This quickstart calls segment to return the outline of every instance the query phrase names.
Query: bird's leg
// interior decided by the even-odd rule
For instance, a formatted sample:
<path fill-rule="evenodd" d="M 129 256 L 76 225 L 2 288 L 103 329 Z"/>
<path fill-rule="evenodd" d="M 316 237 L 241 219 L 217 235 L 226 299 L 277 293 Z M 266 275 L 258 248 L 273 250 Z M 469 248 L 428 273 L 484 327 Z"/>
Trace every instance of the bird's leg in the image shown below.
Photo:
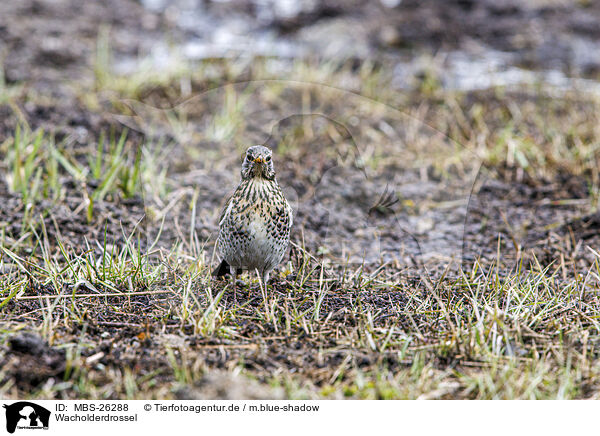
<path fill-rule="evenodd" d="M 230 273 L 232 277 L 232 285 L 234 293 L 234 305 L 237 305 L 237 295 L 236 288 L 237 272 L 237 268 L 230 266 Z"/>
<path fill-rule="evenodd" d="M 259 281 L 261 286 L 261 291 L 265 292 L 264 293 L 265 298 L 266 298 L 267 292 L 267 285 L 269 278 L 269 272 L 264 270 L 260 271 L 260 273 L 257 269 L 257 273 L 259 277 Z"/>
<path fill-rule="evenodd" d="M 266 301 L 266 295 L 264 291 L 264 287 L 263 276 L 262 271 L 257 268 L 255 271 L 257 275 L 259 282 L 259 288 L 261 293 L 263 297 L 263 300 Z"/>
<path fill-rule="evenodd" d="M 244 269 L 238 268 L 236 268 L 235 270 L 234 277 L 234 278 L 237 282 L 237 276 L 241 274 L 242 274 L 243 270 Z"/>

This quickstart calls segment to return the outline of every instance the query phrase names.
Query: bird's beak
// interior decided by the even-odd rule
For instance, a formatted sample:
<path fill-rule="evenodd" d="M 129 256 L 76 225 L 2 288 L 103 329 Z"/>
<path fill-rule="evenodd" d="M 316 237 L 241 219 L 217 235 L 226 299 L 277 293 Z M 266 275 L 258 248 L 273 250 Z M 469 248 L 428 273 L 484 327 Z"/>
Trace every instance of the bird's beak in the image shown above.
<path fill-rule="evenodd" d="M 264 159 L 262 157 L 258 157 L 253 161 L 256 163 L 262 163 L 260 164 L 264 163 Z"/>

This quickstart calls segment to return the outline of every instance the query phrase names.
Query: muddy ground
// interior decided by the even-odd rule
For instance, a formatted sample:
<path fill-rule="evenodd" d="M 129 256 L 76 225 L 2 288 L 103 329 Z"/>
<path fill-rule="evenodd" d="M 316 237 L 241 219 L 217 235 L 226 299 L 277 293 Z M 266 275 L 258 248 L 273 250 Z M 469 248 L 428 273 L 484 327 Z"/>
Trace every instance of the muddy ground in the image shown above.
<path fill-rule="evenodd" d="M 96 291 L 93 286 L 70 283 L 57 290 L 51 281 L 23 277 L 25 290 L 0 309 L 3 332 L 0 355 L 5 396 L 83 397 L 272 398 L 314 396 L 345 375 L 384 369 L 394 375 L 414 364 L 414 357 L 373 349 L 364 334 L 365 320 L 355 312 L 368 313 L 372 331 L 420 332 L 414 346 L 424 349 L 452 338 L 451 321 L 415 312 L 415 308 L 459 305 L 462 295 L 451 288 L 476 262 L 489 266 L 498 261 L 507 275 L 523 260 L 526 270 L 549 265 L 565 281 L 594 264 L 600 236 L 595 200 L 597 176 L 592 165 L 577 171 L 556 165 L 542 172 L 505 158 L 494 160 L 482 155 L 477 136 L 480 121 L 472 107 L 483 107 L 488 146 L 516 106 L 539 105 L 541 90 L 477 91 L 457 95 L 426 87 L 428 78 L 417 75 L 415 89 L 390 91 L 394 97 L 378 99 L 387 90 L 366 90 L 360 66 L 370 61 L 393 83 L 393 66 L 402 59 L 443 50 L 495 50 L 511 53 L 511 63 L 520 67 L 558 70 L 569 75 L 598 79 L 600 57 L 585 49 L 599 37 L 600 6 L 592 2 L 515 2 L 507 1 L 403 2 L 391 9 L 377 3 L 327 1 L 269 15 L 252 1 L 204 2 L 197 9 L 228 25 L 233 17 L 244 20 L 252 35 L 273 34 L 292 45 L 291 57 L 315 58 L 317 67 L 339 46 L 354 46 L 354 51 L 337 50 L 342 73 L 331 69 L 331 86 L 289 81 L 285 64 L 280 75 L 255 66 L 266 59 L 243 60 L 236 71 L 223 58 L 202 59 L 213 71 L 185 82 L 142 84 L 130 95 L 103 79 L 99 40 L 110 45 L 115 66 L 148 55 L 156 41 L 212 43 L 206 31 L 181 24 L 181 8 L 157 3 L 151 8 L 130 0 L 97 2 L 27 0 L 0 4 L 0 49 L 4 78 L 0 108 L 0 143 L 6 144 L 19 123 L 50 133 L 75 162 L 87 162 L 102 132 L 120 133 L 128 127 L 127 152 L 132 160 L 140 146 L 159 157 L 155 175 L 165 170 L 164 196 L 149 178 L 141 180 L 142 189 L 128 199 L 114 191 L 95 204 L 92 220 L 86 215 L 85 194 L 99 181 L 79 180 L 63 170 L 59 179 L 65 194 L 58 200 L 44 199 L 29 207 L 7 182 L 10 168 L 4 164 L 0 195 L 0 223 L 4 245 L 34 260 L 40 251 L 17 243 L 31 229 L 23 226 L 24 216 L 40 216 L 51 252 L 61 243 L 71 256 L 86 252 L 101 256 L 105 242 L 120 248 L 133 231 L 144 250 L 150 246 L 161 252 L 152 260 L 168 263 L 171 269 L 151 285 L 123 284 L 121 292 L 134 287 L 141 295 L 78 298 L 79 323 L 60 310 L 52 335 L 40 336 L 45 300 L 32 298 L 64 292 L 83 295 Z M 239 152 L 252 143 L 267 143 L 275 149 L 277 176 L 296 212 L 289 275 L 275 277 L 272 291 L 287 310 L 310 311 L 326 285 L 328 290 L 320 302 L 321 324 L 278 326 L 258 316 L 265 304 L 256 284 L 247 279 L 250 296 L 240 309 L 209 332 L 180 317 L 184 297 L 169 285 L 185 276 L 179 266 L 164 259 L 175 243 L 185 248 L 188 257 L 180 262 L 212 264 L 219 209 L 239 179 Z M 428 363 L 437 370 L 471 368 L 483 363 L 463 348 L 428 353 Z M 201 300 L 222 290 L 226 284 L 203 276 L 190 287 Z M 440 397 L 477 397 L 456 385 L 441 393 Z M 582 118 L 594 113 L 595 102 L 579 95 Z M 544 144 L 544 134 L 534 124 L 524 137 Z M 525 343 L 547 340 L 545 331 L 523 333 Z M 133 393 L 117 382 L 133 374 L 139 390 Z M 230 372 L 238 366 L 258 382 L 234 378 Z M 283 374 L 301 387 L 277 385 L 272 380 Z M 19 277 L 16 263 L 6 262 L 3 275 Z M 223 294 L 224 308 L 234 308 L 230 291 Z M 276 94 L 265 79 L 283 79 Z M 549 110 L 558 120 L 571 105 Z M 219 113 L 234 121 L 219 130 Z M 77 389 L 77 376 L 95 388 Z M 298 284 L 306 274 L 309 286 L 301 293 Z M 201 376 L 177 374 L 177 365 Z M 233 110 L 227 95 L 236 95 Z M 70 386 L 52 390 L 64 380 Z"/>

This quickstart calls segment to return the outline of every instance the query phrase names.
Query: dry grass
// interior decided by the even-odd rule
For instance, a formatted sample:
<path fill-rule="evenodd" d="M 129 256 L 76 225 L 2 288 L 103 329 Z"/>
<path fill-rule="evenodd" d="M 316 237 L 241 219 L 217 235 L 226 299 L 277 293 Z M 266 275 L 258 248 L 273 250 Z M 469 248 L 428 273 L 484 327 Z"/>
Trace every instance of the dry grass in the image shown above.
<path fill-rule="evenodd" d="M 217 369 L 256 380 L 267 390 L 265 396 L 297 398 L 598 398 L 600 369 L 598 357 L 600 256 L 593 213 L 597 206 L 600 135 L 597 102 L 579 95 L 545 98 L 543 89 L 497 90 L 458 96 L 430 86 L 403 94 L 390 92 L 385 68 L 320 65 L 307 62 L 289 65 L 288 81 L 266 80 L 277 76 L 269 59 L 246 64 L 208 62 L 150 81 L 113 77 L 98 55 L 95 89 L 81 90 L 78 98 L 91 114 L 108 105 L 131 130 L 95 131 L 85 146 L 20 123 L 1 144 L 3 188 L 0 318 L 0 396 L 25 398 L 165 398 L 204 394 L 203 379 Z M 265 294 L 251 274 L 243 288 L 249 297 L 236 307 L 227 283 L 210 277 L 216 219 L 224 195 L 236 183 L 240 152 L 251 142 L 277 144 L 276 161 L 281 183 L 289 188 L 298 216 L 291 253 Z M 551 211 L 518 230 L 510 214 L 466 209 L 480 163 L 487 167 L 488 182 L 477 184 L 474 194 L 494 205 L 494 182 L 515 188 L 502 206 L 520 212 L 540 196 L 540 207 Z M 444 234 L 453 258 L 426 256 L 436 240 L 427 241 L 429 219 L 437 226 L 448 218 L 447 211 L 460 212 L 477 230 L 449 237 L 462 223 Z M 424 243 L 417 246 L 395 232 L 397 219 Z M 459 257 L 465 241 L 484 249 L 481 256 Z M 379 243 L 361 263 L 360 251 L 371 238 L 372 231 Z M 329 227 L 315 220 L 317 206 L 330 211 Z M 347 215 L 361 212 L 356 218 L 366 229 L 347 229 Z M 25 341 L 24 331 L 37 333 L 48 345 Z M 588 189 L 561 192 L 572 180 Z M 3 97 L 18 107 L 19 93 Z M 379 198 L 388 185 L 399 188 Z M 403 186 L 414 186 L 413 197 Z M 339 177 L 353 190 L 348 193 Z"/>

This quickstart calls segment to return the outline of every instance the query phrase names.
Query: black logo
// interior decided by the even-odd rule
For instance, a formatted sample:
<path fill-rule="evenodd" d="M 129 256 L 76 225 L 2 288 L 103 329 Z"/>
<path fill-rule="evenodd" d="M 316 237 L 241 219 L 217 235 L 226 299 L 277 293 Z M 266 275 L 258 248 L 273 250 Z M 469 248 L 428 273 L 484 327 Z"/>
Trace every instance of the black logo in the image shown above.
<path fill-rule="evenodd" d="M 6 428 L 9 433 L 14 433 L 16 428 L 23 429 L 48 429 L 51 412 L 45 408 L 30 402 L 23 401 L 3 406 L 6 410 Z"/>

